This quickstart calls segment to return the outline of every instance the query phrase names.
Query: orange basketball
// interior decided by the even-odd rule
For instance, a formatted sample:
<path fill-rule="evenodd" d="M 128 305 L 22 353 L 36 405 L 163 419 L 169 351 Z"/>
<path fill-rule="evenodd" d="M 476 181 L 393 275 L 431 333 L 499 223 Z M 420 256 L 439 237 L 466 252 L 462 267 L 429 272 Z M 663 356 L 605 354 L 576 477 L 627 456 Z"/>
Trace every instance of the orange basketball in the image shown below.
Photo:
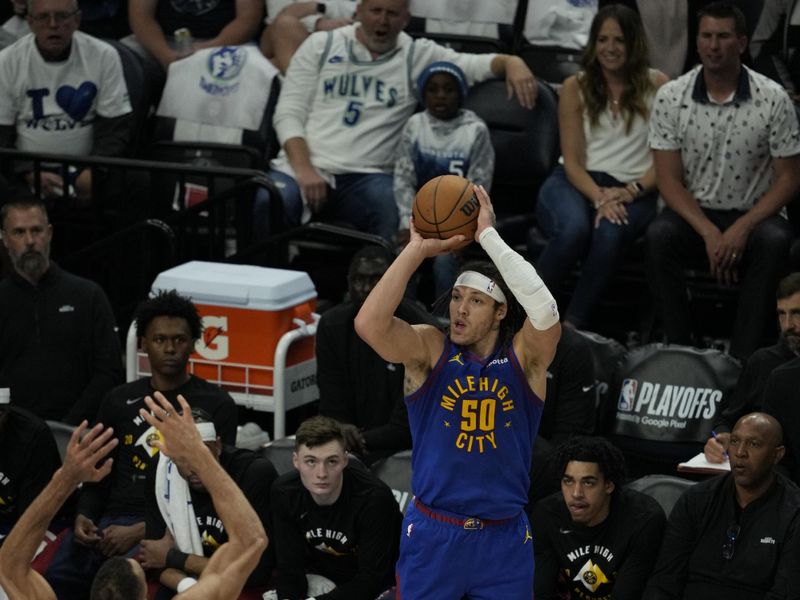
<path fill-rule="evenodd" d="M 469 240 L 473 239 L 477 226 L 477 219 L 479 212 L 479 202 L 474 193 L 473 184 L 466 179 L 453 175 L 444 175 L 433 178 L 423 185 L 416 195 L 412 209 L 415 228 L 423 238 L 433 238 L 446 239 L 459 234 L 463 235 Z"/>

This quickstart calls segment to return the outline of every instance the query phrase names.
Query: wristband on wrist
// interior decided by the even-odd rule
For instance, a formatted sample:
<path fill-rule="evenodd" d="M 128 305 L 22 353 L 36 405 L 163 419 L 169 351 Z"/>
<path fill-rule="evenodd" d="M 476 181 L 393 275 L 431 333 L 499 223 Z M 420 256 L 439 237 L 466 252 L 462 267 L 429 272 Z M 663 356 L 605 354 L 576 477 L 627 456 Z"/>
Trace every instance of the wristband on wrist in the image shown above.
<path fill-rule="evenodd" d="M 172 548 L 166 553 L 165 564 L 166 568 L 173 568 L 181 571 L 185 570 L 185 564 L 189 554 L 182 552 L 176 548 Z"/>
<path fill-rule="evenodd" d="M 195 578 L 191 577 L 185 577 L 177 584 L 176 590 L 179 594 L 187 590 L 199 582 Z"/>

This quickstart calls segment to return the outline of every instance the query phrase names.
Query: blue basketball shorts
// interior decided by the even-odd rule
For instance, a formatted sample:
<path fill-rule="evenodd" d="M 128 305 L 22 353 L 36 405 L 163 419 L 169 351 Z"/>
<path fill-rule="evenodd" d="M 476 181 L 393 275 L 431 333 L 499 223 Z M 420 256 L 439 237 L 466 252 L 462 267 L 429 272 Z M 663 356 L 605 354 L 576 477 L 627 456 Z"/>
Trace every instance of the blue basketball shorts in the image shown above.
<path fill-rule="evenodd" d="M 434 511 L 416 503 L 412 503 L 407 510 L 403 523 L 399 558 L 396 568 L 398 589 L 397 600 L 460 600 L 465 597 L 471 600 L 522 600 L 533 597 L 534 561 L 533 543 L 529 522 L 524 512 L 501 522 L 482 521 L 438 510 Z"/>

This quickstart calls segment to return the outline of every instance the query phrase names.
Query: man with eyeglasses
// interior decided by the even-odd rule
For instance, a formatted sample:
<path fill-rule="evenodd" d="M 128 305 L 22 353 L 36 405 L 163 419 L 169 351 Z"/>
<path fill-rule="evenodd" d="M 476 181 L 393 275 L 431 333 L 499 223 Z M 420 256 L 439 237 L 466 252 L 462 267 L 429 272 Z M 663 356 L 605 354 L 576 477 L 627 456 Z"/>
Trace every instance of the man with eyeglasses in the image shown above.
<path fill-rule="evenodd" d="M 68 154 L 78 156 L 121 156 L 125 154 L 130 137 L 131 106 L 119 55 L 111 45 L 78 31 L 80 16 L 76 0 L 28 0 L 27 20 L 32 32 L 4 50 L 0 56 L 0 147 L 12 147 L 23 151 Z M 67 169 L 60 165 L 42 170 L 39 182 L 31 163 L 16 163 L 14 169 L 29 187 L 37 190 L 42 198 L 75 198 L 82 207 L 91 201 L 93 173 L 91 169 Z M 113 178 L 101 177 L 100 181 L 113 185 Z"/>
<path fill-rule="evenodd" d="M 139 552 L 139 544 L 145 535 L 145 498 L 147 472 L 157 467 L 158 451 L 152 442 L 158 439 L 156 428 L 143 419 L 139 412 L 145 405 L 144 399 L 158 391 L 177 408 L 179 395 L 189 399 L 193 408 L 200 408 L 209 413 L 223 444 L 235 444 L 237 420 L 236 406 L 229 394 L 218 387 L 187 372 L 188 360 L 196 341 L 202 334 L 201 319 L 193 303 L 173 290 L 160 293 L 140 304 L 134 317 L 141 347 L 148 357 L 152 375 L 113 388 L 102 401 L 96 421 L 112 427 L 119 444 L 112 453 L 113 465 L 110 475 L 102 483 L 84 485 L 79 495 L 74 528 L 63 540 L 45 575 L 60 600 L 86 600 L 94 574 L 107 559 L 117 556 L 136 557 Z"/>
<path fill-rule="evenodd" d="M 694 485 L 684 493 L 673 508 L 655 570 L 642 597 L 651 600 L 722 598 L 729 600 L 768 600 L 794 599 L 800 597 L 800 580 L 797 576 L 797 567 L 800 562 L 800 489 L 774 469 L 784 453 L 782 428 L 776 419 L 766 413 L 749 413 L 738 420 L 730 436 L 729 449 L 731 472 Z"/>

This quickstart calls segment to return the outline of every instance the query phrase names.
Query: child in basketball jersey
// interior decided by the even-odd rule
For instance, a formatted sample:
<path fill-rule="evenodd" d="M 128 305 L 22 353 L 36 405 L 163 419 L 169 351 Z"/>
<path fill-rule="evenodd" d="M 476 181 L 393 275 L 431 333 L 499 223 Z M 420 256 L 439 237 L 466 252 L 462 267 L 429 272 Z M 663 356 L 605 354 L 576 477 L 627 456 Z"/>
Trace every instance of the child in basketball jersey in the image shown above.
<path fill-rule="evenodd" d="M 400 218 L 398 240 L 404 243 L 408 240 L 408 225 L 413 199 L 420 187 L 434 177 L 449 174 L 465 177 L 477 185 L 490 189 L 494 168 L 494 153 L 487 124 L 472 111 L 462 107 L 468 91 L 467 78 L 458 66 L 450 62 L 438 61 L 430 64 L 420 75 L 417 82 L 417 92 L 426 109 L 411 116 L 403 129 L 394 167 L 394 192 Z M 435 294 L 437 298 L 452 287 L 459 264 L 454 254 L 446 254 L 434 259 L 433 264 Z"/>

